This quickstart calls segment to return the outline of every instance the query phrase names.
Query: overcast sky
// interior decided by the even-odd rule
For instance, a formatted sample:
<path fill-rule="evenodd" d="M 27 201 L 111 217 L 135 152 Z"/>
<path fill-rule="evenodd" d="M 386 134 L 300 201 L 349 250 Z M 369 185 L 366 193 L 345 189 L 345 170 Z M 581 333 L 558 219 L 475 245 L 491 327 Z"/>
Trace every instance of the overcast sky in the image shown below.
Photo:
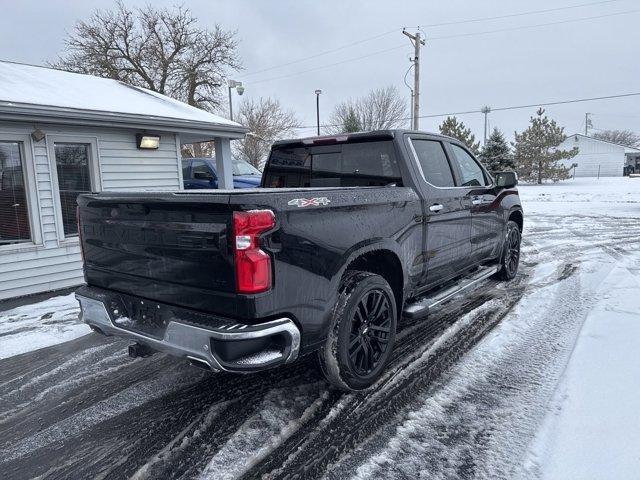
<path fill-rule="evenodd" d="M 192 0 L 183 2 L 205 27 L 219 23 L 225 29 L 237 30 L 244 70 L 233 75 L 246 84 L 246 97 L 273 96 L 298 113 L 305 125 L 315 125 L 315 89 L 321 89 L 321 123 L 327 121 L 332 107 L 340 101 L 386 85 L 395 85 L 408 99 L 409 91 L 402 82 L 413 48 L 401 28 L 421 26 L 428 39 L 423 49 L 421 115 L 476 110 L 485 105 L 499 107 L 636 92 L 640 92 L 640 1 L 632 0 L 601 2 L 586 0 L 381 1 L 308 1 L 294 0 L 262 1 L 236 0 L 232 1 Z M 95 8 L 110 9 L 114 2 L 105 0 L 62 1 L 1 0 L 3 13 L 0 17 L 0 59 L 37 64 L 55 59 L 64 49 L 63 40 L 77 20 L 87 18 Z M 584 114 L 591 111 L 594 128 L 628 128 L 640 132 L 640 96 L 621 99 L 547 107 L 547 112 L 571 133 L 584 130 Z M 490 113 L 490 127 L 497 126 L 511 138 L 514 130 L 523 130 L 535 108 Z M 433 25 L 586 4 L 582 7 L 505 18 L 437 26 Z M 459 115 L 481 138 L 483 125 L 481 113 Z M 375 36 L 373 40 L 293 64 L 269 69 Z M 421 119 L 421 129 L 435 131 L 442 118 Z M 154 5 L 175 5 L 175 1 L 153 1 Z M 144 1 L 126 0 L 126 5 L 144 5 Z M 553 22 L 557 24 L 533 28 L 526 27 Z M 314 134 L 313 127 L 300 133 Z M 476 33 L 507 29 L 499 33 Z M 381 54 L 370 54 L 399 47 Z"/>

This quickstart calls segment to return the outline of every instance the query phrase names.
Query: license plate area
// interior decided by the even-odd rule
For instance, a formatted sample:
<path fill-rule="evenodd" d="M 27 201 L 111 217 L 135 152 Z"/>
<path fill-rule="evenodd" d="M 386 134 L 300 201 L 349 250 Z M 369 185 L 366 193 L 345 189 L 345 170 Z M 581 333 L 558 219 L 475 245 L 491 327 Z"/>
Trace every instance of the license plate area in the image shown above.
<path fill-rule="evenodd" d="M 121 311 L 114 315 L 113 322 L 116 326 L 159 339 L 163 339 L 167 327 L 173 312 L 165 306 L 155 302 L 122 296 L 121 299 Z"/>

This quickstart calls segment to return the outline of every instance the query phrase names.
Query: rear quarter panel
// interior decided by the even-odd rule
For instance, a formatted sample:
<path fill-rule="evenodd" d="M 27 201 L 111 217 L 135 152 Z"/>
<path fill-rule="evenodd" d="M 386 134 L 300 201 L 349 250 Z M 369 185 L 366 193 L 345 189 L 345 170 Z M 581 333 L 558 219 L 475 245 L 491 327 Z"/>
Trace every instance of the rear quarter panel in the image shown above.
<path fill-rule="evenodd" d="M 422 274 L 422 264 L 419 260 L 422 249 L 422 225 L 413 218 L 421 215 L 420 200 L 413 189 L 402 187 L 383 187 L 379 188 L 327 189 L 308 189 L 284 192 L 233 196 L 230 201 L 243 209 L 271 208 L 275 212 L 277 225 L 275 230 L 262 238 L 263 248 L 273 255 L 274 285 L 271 291 L 255 297 L 256 314 L 262 316 L 288 314 L 297 321 L 303 332 L 303 345 L 309 348 L 324 338 L 341 277 L 350 262 L 363 253 L 374 250 L 385 249 L 392 251 L 402 263 L 405 286 L 412 284 Z"/>

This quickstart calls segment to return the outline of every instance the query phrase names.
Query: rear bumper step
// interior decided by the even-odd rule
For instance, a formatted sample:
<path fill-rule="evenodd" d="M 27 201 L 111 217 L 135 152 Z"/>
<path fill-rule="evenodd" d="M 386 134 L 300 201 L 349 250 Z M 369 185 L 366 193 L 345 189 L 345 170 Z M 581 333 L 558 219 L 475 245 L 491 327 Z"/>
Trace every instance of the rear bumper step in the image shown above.
<path fill-rule="evenodd" d="M 470 276 L 464 277 L 449 287 L 437 291 L 429 295 L 419 298 L 416 302 L 407 304 L 402 314 L 409 319 L 421 318 L 427 316 L 430 310 L 450 299 L 456 295 L 474 286 L 498 272 L 501 266 L 488 266 L 480 268 Z"/>
<path fill-rule="evenodd" d="M 112 335 L 128 339 L 144 347 L 166 353 L 208 366 L 213 371 L 225 371 L 243 373 L 261 370 L 292 362 L 297 358 L 300 347 L 300 330 L 290 318 L 282 318 L 256 325 L 233 323 L 217 327 L 207 328 L 180 322 L 177 318 L 169 321 L 161 339 L 147 333 L 124 328 L 114 322 L 102 300 L 76 293 L 76 297 L 80 303 L 82 320 L 105 335 Z M 123 326 L 122 318 L 116 318 L 118 322 Z"/>

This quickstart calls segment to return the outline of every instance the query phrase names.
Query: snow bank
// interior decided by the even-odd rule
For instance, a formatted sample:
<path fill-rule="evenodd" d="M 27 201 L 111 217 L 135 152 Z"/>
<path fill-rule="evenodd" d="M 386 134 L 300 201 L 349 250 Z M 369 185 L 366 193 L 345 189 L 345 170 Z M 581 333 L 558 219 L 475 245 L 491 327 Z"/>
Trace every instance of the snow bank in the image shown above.
<path fill-rule="evenodd" d="M 91 332 L 90 328 L 79 320 L 79 305 L 73 293 L 68 295 L 55 297 L 36 303 L 22 306 L 6 311 L 0 312 L 0 359 L 9 357 L 71 340 Z"/>
<path fill-rule="evenodd" d="M 561 182 L 538 185 L 522 184 L 518 186 L 526 216 L 532 213 L 546 215 L 574 215 L 624 217 L 640 218 L 640 178 L 618 177 L 606 178 L 578 178 Z"/>
<path fill-rule="evenodd" d="M 548 415 L 525 465 L 529 475 L 546 479 L 636 479 L 640 470 L 640 420 L 637 412 L 640 401 L 640 363 L 638 359 L 640 340 L 640 279 L 638 275 L 639 260 L 627 258 L 621 260 L 613 271 L 602 282 L 601 291 L 605 292 L 586 319 L 568 366 L 551 404 Z"/>

